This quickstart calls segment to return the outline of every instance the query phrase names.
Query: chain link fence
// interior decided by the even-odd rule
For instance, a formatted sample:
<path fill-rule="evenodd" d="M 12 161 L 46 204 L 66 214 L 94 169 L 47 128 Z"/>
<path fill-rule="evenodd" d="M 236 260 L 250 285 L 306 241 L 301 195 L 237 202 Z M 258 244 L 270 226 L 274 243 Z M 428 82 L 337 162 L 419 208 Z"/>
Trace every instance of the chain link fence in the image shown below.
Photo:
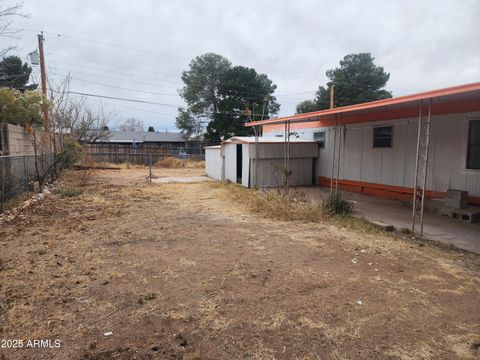
<path fill-rule="evenodd" d="M 32 183 L 43 178 L 46 173 L 48 172 L 55 160 L 55 154 L 44 154 L 42 155 L 5 156 L 0 156 L 0 211 L 2 211 L 7 201 L 23 193 L 28 192 L 33 190 Z"/>

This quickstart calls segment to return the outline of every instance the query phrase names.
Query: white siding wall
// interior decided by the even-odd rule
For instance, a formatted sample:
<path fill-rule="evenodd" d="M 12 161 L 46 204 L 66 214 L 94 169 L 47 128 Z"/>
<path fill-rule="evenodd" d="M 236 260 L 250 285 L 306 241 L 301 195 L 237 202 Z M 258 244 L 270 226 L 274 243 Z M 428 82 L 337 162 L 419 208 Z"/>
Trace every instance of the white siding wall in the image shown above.
<path fill-rule="evenodd" d="M 235 183 L 237 182 L 236 154 L 237 144 L 233 143 L 222 144 L 224 158 L 225 178 Z"/>
<path fill-rule="evenodd" d="M 343 179 L 407 187 L 413 187 L 418 119 L 414 118 L 393 121 L 377 122 L 347 125 L 343 133 L 341 158 L 340 179 Z M 480 113 L 464 113 L 436 116 L 432 117 L 429 164 L 427 182 L 427 190 L 445 192 L 449 187 L 468 191 L 470 195 L 480 196 L 480 170 L 466 170 L 467 143 L 469 119 L 480 118 Z M 316 165 L 316 176 L 331 177 L 331 151 L 333 147 L 333 128 L 326 128 L 327 132 L 326 149 L 320 149 Z M 372 148 L 373 127 L 393 124 L 393 148 Z M 313 132 L 323 130 L 317 127 L 316 129 L 302 129 L 299 133 L 301 138 L 313 140 Z M 266 133 L 265 136 L 274 136 L 283 132 L 276 132 Z"/>
<path fill-rule="evenodd" d="M 221 152 L 221 148 L 205 148 L 205 169 L 206 175 L 212 178 L 217 180 L 221 180 L 222 161 Z"/>

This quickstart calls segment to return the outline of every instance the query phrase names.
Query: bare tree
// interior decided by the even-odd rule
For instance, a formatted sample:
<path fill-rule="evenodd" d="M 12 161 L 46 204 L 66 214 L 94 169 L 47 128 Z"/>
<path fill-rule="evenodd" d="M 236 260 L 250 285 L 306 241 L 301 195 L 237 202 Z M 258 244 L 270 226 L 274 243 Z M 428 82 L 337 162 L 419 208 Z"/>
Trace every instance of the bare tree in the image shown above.
<path fill-rule="evenodd" d="M 10 38 L 17 39 L 20 32 L 20 29 L 12 29 L 11 27 L 13 20 L 12 20 L 15 16 L 20 17 L 24 17 L 28 16 L 20 12 L 23 6 L 23 2 L 18 2 L 11 5 L 6 4 L 5 0 L 0 0 L 0 38 Z M 0 49 L 0 58 L 2 58 L 10 51 L 16 47 L 11 45 L 4 48 Z"/>
<path fill-rule="evenodd" d="M 132 117 L 133 118 L 127 118 L 123 124 L 121 125 L 120 126 L 120 130 L 125 131 L 143 131 L 143 122 Z"/>
<path fill-rule="evenodd" d="M 50 97 L 52 104 L 50 112 L 52 132 L 62 135 L 67 134 L 77 141 L 82 142 L 93 142 L 105 139 L 109 136 L 108 122 L 115 117 L 115 113 L 107 110 L 101 105 L 96 108 L 92 108 L 87 102 L 85 97 L 73 99 L 69 96 L 69 90 L 72 77 L 68 75 L 56 84 L 49 83 Z"/>

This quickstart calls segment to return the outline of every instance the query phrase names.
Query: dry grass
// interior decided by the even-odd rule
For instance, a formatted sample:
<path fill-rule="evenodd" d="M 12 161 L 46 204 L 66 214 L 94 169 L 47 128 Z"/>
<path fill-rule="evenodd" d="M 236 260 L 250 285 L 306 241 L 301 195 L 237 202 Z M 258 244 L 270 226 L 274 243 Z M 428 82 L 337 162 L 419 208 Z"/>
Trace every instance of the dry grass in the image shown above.
<path fill-rule="evenodd" d="M 286 221 L 297 221 L 321 223 L 326 221 L 330 225 L 334 225 L 364 233 L 377 233 L 382 232 L 364 219 L 347 215 L 332 215 L 327 212 L 321 202 L 309 202 L 305 200 L 305 194 L 298 192 L 288 195 L 281 193 L 280 190 L 272 191 L 261 191 L 245 188 L 239 185 L 233 184 L 211 183 L 210 185 L 215 187 L 224 186 L 229 196 L 239 203 L 244 205 L 252 212 L 258 213 L 265 217 Z"/>
<path fill-rule="evenodd" d="M 235 184 L 223 184 L 213 183 L 212 186 L 224 186 L 231 197 L 237 202 L 245 204 L 251 211 L 262 214 L 267 217 L 286 221 L 299 220 L 311 222 L 320 222 L 324 219 L 325 215 L 323 211 L 321 203 L 316 203 L 306 202 L 304 196 L 300 193 L 296 193 L 289 195 L 282 194 L 278 191 L 259 191 L 248 189 Z"/>
<path fill-rule="evenodd" d="M 155 165 L 156 167 L 165 168 L 204 168 L 206 162 L 202 161 L 186 160 L 180 159 L 173 157 L 167 157 L 163 159 L 158 161 Z"/>

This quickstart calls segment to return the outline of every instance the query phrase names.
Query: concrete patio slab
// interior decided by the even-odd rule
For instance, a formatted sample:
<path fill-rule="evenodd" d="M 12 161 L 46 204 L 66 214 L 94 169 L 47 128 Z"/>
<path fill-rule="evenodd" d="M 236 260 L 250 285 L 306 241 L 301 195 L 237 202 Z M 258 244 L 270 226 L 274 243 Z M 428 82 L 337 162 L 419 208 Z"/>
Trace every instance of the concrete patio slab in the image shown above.
<path fill-rule="evenodd" d="M 199 182 L 214 181 L 214 180 L 206 176 L 192 176 L 188 177 L 166 177 L 152 178 L 152 183 L 158 183 L 162 184 L 169 183 L 192 183 Z"/>
<path fill-rule="evenodd" d="M 428 239 L 480 254 L 480 223 L 474 223 L 472 224 L 431 213 L 425 213 L 424 218 L 424 237 Z M 397 230 L 403 228 L 411 229 L 411 209 L 403 206 L 400 201 L 382 198 L 356 193 L 346 192 L 351 200 L 355 202 L 355 215 L 363 217 L 369 221 L 379 221 L 393 225 Z M 328 197 L 329 192 L 329 188 L 309 187 L 300 187 L 294 189 L 304 192 L 308 200 L 319 201 Z"/>

